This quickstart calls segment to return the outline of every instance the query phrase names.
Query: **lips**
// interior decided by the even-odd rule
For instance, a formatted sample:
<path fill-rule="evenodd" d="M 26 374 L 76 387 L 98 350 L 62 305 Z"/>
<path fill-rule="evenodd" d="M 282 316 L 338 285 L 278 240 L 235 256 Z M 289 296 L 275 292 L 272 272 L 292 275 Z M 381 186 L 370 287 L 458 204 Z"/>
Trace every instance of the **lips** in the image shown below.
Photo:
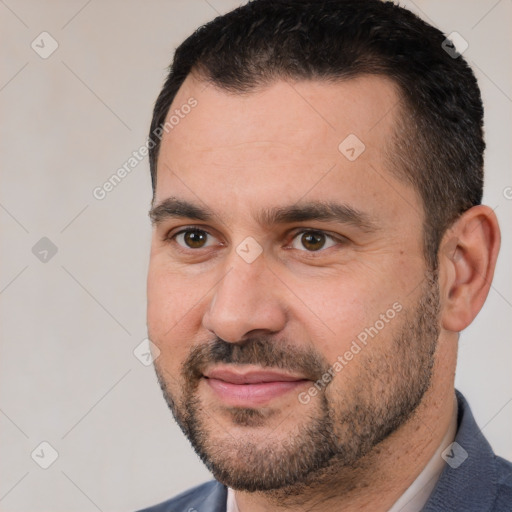
<path fill-rule="evenodd" d="M 218 398 L 226 405 L 244 407 L 253 407 L 267 404 L 271 401 L 303 386 L 309 381 L 304 377 L 290 374 L 277 370 L 247 369 L 240 369 L 216 367 L 204 373 L 205 382 Z"/>

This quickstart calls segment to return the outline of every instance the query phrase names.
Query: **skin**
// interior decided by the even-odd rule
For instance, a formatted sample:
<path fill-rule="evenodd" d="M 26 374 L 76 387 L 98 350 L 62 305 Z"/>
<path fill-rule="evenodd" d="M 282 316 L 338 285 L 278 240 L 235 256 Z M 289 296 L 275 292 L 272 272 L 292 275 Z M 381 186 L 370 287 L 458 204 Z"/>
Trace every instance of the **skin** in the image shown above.
<path fill-rule="evenodd" d="M 259 336 L 270 336 L 274 341 L 284 340 L 302 350 L 312 349 L 330 364 L 349 349 L 353 339 L 398 301 L 406 312 L 414 311 L 420 299 L 427 269 L 422 246 L 423 205 L 420 197 L 411 186 L 394 178 L 385 155 L 398 114 L 399 97 L 393 83 L 382 77 L 365 76 L 337 83 L 279 81 L 245 95 L 227 93 L 190 75 L 179 91 L 170 110 L 185 104 L 190 97 L 197 99 L 198 105 L 161 139 L 154 206 L 172 196 L 209 208 L 216 216 L 208 222 L 179 218 L 166 218 L 154 224 L 148 280 L 148 335 L 161 351 L 156 363 L 169 392 L 178 403 L 183 396 L 182 368 L 192 349 L 217 338 L 233 344 Z M 335 482 L 327 477 L 306 489 L 297 487 L 295 497 L 278 492 L 235 492 L 240 511 L 295 510 L 300 503 L 304 510 L 388 510 L 419 474 L 438 447 L 454 416 L 454 381 L 458 333 L 470 324 L 486 300 L 492 278 L 500 242 L 498 223 L 490 207 L 477 206 L 464 213 L 445 234 L 439 250 L 439 335 L 430 385 L 412 416 L 354 465 L 337 469 Z M 310 389 L 312 381 L 261 406 L 267 417 L 256 424 L 237 424 L 233 413 L 202 379 L 196 391 L 199 402 L 206 410 L 205 420 L 214 446 L 244 438 L 261 447 L 272 441 L 284 443 L 319 405 L 319 395 L 306 405 L 299 403 L 296 392 Z M 300 201 L 336 201 L 361 211 L 374 224 L 372 230 L 334 221 L 306 221 L 266 226 L 257 221 L 261 209 L 291 205 Z M 370 359 L 384 357 L 406 316 L 397 315 L 364 350 L 364 355 L 354 357 L 326 388 L 326 397 L 345 397 Z M 210 232 L 207 248 L 193 249 L 172 235 L 191 225 Z M 328 239 L 327 248 L 311 253 L 301 243 L 300 229 L 320 230 L 339 239 Z M 340 153 L 337 146 L 350 134 L 356 134 L 367 148 L 353 163 Z M 235 250 L 248 236 L 258 241 L 263 253 L 249 264 Z M 390 373 L 364 384 L 377 404 L 384 392 Z"/>

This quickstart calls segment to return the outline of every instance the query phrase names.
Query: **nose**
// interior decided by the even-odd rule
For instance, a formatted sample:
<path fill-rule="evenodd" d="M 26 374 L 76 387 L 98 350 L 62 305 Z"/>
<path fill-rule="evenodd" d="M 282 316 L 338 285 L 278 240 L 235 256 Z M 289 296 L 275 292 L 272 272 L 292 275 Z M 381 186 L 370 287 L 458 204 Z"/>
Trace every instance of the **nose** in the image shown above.
<path fill-rule="evenodd" d="M 250 264 L 245 261 L 234 251 L 232 255 L 226 263 L 225 273 L 213 290 L 213 294 L 203 316 L 202 326 L 207 329 L 225 341 L 233 343 L 239 342 L 251 336 L 276 333 L 284 328 L 287 318 L 287 310 L 279 293 L 281 288 L 277 279 L 266 265 L 263 254 Z"/>

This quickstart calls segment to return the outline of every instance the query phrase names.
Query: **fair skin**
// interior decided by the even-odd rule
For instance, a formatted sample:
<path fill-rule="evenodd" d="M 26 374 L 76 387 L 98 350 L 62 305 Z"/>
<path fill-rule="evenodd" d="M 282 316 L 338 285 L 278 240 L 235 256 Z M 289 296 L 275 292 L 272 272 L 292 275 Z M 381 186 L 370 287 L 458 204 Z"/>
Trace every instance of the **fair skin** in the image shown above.
<path fill-rule="evenodd" d="M 279 81 L 246 95 L 227 93 L 189 75 L 175 99 L 171 111 L 194 97 L 198 106 L 163 137 L 158 166 L 155 207 L 172 196 L 214 213 L 208 220 L 162 215 L 154 225 L 148 281 L 148 335 L 162 352 L 156 361 L 170 394 L 178 401 L 183 397 L 182 367 L 192 349 L 218 337 L 232 345 L 259 335 L 285 340 L 299 351 L 312 349 L 331 365 L 350 349 L 351 342 L 396 302 L 410 312 L 418 301 L 427 268 L 422 247 L 423 206 L 415 189 L 390 174 L 383 152 L 396 122 L 398 95 L 391 81 L 381 77 L 361 77 L 337 83 Z M 240 512 L 272 510 L 388 510 L 418 475 L 439 446 L 454 413 L 454 381 L 458 333 L 468 326 L 481 308 L 488 293 L 499 248 L 499 228 L 493 211 L 480 205 L 465 212 L 445 234 L 439 252 L 440 330 L 430 385 L 410 418 L 353 465 L 337 468 L 335 483 L 328 476 L 289 499 L 275 491 L 235 491 Z M 306 376 L 284 370 L 260 390 L 250 384 L 224 383 L 214 373 L 218 369 L 243 379 L 265 369 L 252 365 L 210 365 L 195 391 L 211 444 L 229 455 L 229 446 L 247 441 L 258 447 L 280 446 L 292 439 L 300 426 L 317 412 L 322 394 L 333 404 L 349 401 L 361 384 L 357 379 L 373 359 L 385 361 L 405 314 L 398 313 L 307 405 L 297 399 L 314 385 Z M 268 224 L 260 222 L 262 210 L 319 201 L 340 203 L 362 214 L 356 219 L 309 220 Z M 365 145 L 364 153 L 351 162 L 337 148 L 349 134 L 355 134 Z M 366 386 L 375 401 L 384 392 L 393 376 L 382 370 Z M 236 249 L 248 237 L 255 239 L 263 252 L 249 264 Z M 325 233 L 325 247 L 315 251 L 303 241 L 301 229 Z M 261 421 L 237 423 L 233 412 L 235 408 L 257 409 L 264 415 Z M 189 246 L 181 230 L 192 227 L 207 233 L 204 246 Z M 285 374 L 289 382 L 282 387 L 274 382 Z"/>

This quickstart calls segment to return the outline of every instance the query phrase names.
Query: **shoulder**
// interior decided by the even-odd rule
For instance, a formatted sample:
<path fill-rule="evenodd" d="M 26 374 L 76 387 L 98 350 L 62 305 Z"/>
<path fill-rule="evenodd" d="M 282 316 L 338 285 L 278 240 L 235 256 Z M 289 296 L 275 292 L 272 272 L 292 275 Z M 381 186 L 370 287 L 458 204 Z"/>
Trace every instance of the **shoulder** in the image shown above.
<path fill-rule="evenodd" d="M 145 509 L 138 512 L 199 512 L 203 511 L 214 512 L 226 512 L 226 507 L 227 491 L 226 487 L 214 480 L 188 490 L 169 500 Z"/>
<path fill-rule="evenodd" d="M 496 499 L 493 510 L 497 512 L 506 511 L 510 511 L 512 508 L 512 463 L 500 457 L 496 457 L 497 491 Z"/>
<path fill-rule="evenodd" d="M 461 394 L 457 391 L 458 407 L 458 430 L 452 451 L 456 449 L 460 458 L 447 463 L 425 507 L 422 512 L 477 512 L 510 512 L 512 508 L 512 463 L 496 455 L 476 422 L 467 402 Z"/>

